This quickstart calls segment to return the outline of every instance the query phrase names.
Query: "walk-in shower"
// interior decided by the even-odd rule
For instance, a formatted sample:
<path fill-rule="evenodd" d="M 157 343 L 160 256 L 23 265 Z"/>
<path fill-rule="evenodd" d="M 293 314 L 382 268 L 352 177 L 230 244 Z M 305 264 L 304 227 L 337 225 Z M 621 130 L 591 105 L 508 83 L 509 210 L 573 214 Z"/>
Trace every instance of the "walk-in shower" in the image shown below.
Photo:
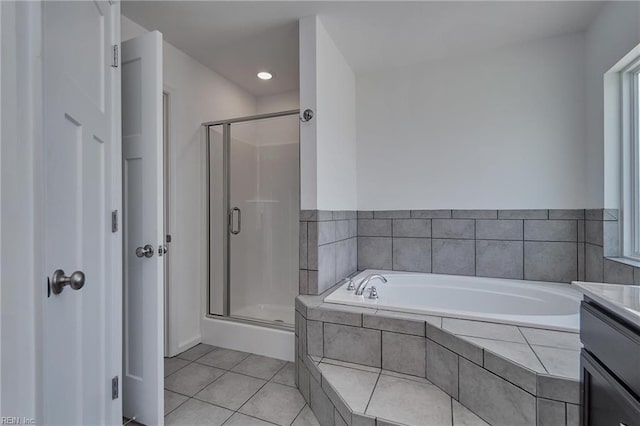
<path fill-rule="evenodd" d="M 207 312 L 209 316 L 281 326 L 292 326 L 294 322 L 294 300 L 298 289 L 299 176 L 299 118 L 296 110 L 215 122 L 205 123 L 207 151 L 208 265 L 208 285 Z"/>

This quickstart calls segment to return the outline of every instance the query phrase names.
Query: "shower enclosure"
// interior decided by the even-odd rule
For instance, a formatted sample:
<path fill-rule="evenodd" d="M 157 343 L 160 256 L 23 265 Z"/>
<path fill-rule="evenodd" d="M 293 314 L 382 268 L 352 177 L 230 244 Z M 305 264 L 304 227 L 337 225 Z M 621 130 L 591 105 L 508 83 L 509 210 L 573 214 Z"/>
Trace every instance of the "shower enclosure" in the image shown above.
<path fill-rule="evenodd" d="M 294 324 L 294 299 L 298 292 L 299 198 L 299 112 L 295 110 L 215 122 L 205 123 L 207 151 L 208 263 L 208 315 L 220 318 L 229 318 L 240 321 L 258 322 L 266 325 L 288 327 Z"/>

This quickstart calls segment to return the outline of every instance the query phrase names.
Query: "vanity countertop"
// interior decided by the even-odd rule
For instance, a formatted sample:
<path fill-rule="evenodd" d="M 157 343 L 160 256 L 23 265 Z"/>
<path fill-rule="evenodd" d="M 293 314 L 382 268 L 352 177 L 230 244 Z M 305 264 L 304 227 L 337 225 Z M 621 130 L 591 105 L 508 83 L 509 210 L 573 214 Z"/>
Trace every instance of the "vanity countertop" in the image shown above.
<path fill-rule="evenodd" d="M 587 296 L 636 326 L 640 327 L 640 286 L 586 282 L 581 282 L 575 281 L 571 283 Z"/>

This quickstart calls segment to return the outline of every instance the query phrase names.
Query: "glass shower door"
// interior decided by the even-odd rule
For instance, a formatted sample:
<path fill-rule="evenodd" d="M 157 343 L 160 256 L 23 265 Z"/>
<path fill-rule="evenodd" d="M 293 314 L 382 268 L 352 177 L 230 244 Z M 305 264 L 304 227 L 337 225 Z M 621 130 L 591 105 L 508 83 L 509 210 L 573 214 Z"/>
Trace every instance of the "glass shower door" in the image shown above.
<path fill-rule="evenodd" d="M 237 318 L 292 325 L 294 321 L 294 299 L 298 292 L 299 172 L 299 122 L 297 114 L 286 116 L 253 120 L 230 124 L 228 168 L 229 250 L 229 315 Z"/>

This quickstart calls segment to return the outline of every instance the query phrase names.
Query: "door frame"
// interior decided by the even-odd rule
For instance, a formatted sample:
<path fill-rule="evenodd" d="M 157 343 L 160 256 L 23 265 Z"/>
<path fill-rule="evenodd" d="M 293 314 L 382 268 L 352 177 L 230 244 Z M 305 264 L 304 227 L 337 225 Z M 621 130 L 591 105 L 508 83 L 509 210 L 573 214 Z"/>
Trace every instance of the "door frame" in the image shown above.
<path fill-rule="evenodd" d="M 118 396 L 115 406 L 112 421 L 121 421 L 122 415 L 122 364 L 123 342 L 123 288 L 124 278 L 123 261 L 124 251 L 123 228 L 123 198 L 124 194 L 123 185 L 122 129 L 121 70 L 120 58 L 118 58 L 118 69 L 119 77 L 113 86 L 113 105 L 114 109 L 112 126 L 114 138 L 112 146 L 112 153 L 114 161 L 112 161 L 112 210 L 117 210 L 118 230 L 113 234 L 111 260 L 115 272 L 113 276 L 120 276 L 120 281 L 112 287 L 112 299 L 111 322 L 113 326 L 111 332 L 111 353 L 112 363 L 111 374 L 118 377 Z M 117 47 L 117 51 L 121 53 L 121 3 L 117 1 L 112 4 L 117 6 L 117 16 L 114 20 L 114 32 L 116 39 L 114 43 Z"/>
<path fill-rule="evenodd" d="M 231 165 L 231 125 L 241 123 L 265 119 L 283 117 L 295 115 L 299 116 L 301 110 L 295 109 L 275 112 L 202 123 L 204 135 L 205 151 L 205 215 L 207 235 L 205 240 L 206 246 L 206 271 L 205 318 L 215 319 L 288 331 L 292 330 L 293 326 L 255 319 L 232 317 L 230 308 L 231 288 L 231 269 L 229 228 L 231 209 L 230 199 L 231 193 L 230 169 Z M 211 247 L 212 243 L 211 236 L 212 231 L 211 218 L 211 158 L 211 131 L 212 126 L 222 126 L 223 132 L 223 175 L 225 181 L 223 185 L 223 209 L 226 213 L 226 226 L 224 237 L 223 263 L 224 267 L 223 278 L 223 295 L 224 301 L 222 314 L 212 313 L 211 304 L 211 289 L 213 277 L 211 271 Z"/>
<path fill-rule="evenodd" d="M 45 288 L 46 276 L 43 265 L 42 235 L 44 211 L 43 194 L 44 181 L 42 169 L 44 147 L 42 113 L 42 2 L 0 3 L 1 17 L 5 22 L 9 20 L 13 24 L 1 26 L 2 50 L 0 61 L 8 59 L 15 64 L 14 72 L 5 72 L 0 76 L 6 87 L 15 88 L 15 94 L 8 90 L 2 94 L 4 100 L 21 109 L 22 113 L 17 115 L 16 110 L 2 113 L 0 126 L 4 129 L 15 127 L 15 138 L 10 137 L 2 142 L 1 151 L 9 150 L 13 161 L 6 161 L 0 172 L 0 181 L 12 182 L 11 191 L 0 189 L 1 205 L 21 205 L 26 214 L 20 216 L 8 226 L 4 226 L 0 241 L 3 247 L 9 247 L 17 257 L 3 256 L 0 260 L 2 295 L 0 307 L 4 318 L 12 313 L 10 307 L 19 306 L 21 315 L 19 323 L 1 330 L 2 341 L 11 341 L 11 345 L 4 344 L 0 348 L 0 357 L 8 367 L 2 369 L 1 381 L 3 408 L 9 407 L 20 415 L 41 421 L 43 417 L 42 402 L 42 293 Z M 25 285 L 7 284 L 21 282 Z"/>
<path fill-rule="evenodd" d="M 171 271 L 171 244 L 167 240 L 167 236 L 172 234 L 172 223 L 173 213 L 171 210 L 172 188 L 171 184 L 172 168 L 171 142 L 173 139 L 173 125 L 171 117 L 174 93 L 173 89 L 163 84 L 163 189 L 164 193 L 163 202 L 164 242 L 168 249 L 164 259 L 164 281 L 163 285 L 164 291 L 164 356 L 169 357 L 177 354 L 178 348 L 171 339 L 174 334 L 171 328 L 171 297 L 170 293 Z"/>

